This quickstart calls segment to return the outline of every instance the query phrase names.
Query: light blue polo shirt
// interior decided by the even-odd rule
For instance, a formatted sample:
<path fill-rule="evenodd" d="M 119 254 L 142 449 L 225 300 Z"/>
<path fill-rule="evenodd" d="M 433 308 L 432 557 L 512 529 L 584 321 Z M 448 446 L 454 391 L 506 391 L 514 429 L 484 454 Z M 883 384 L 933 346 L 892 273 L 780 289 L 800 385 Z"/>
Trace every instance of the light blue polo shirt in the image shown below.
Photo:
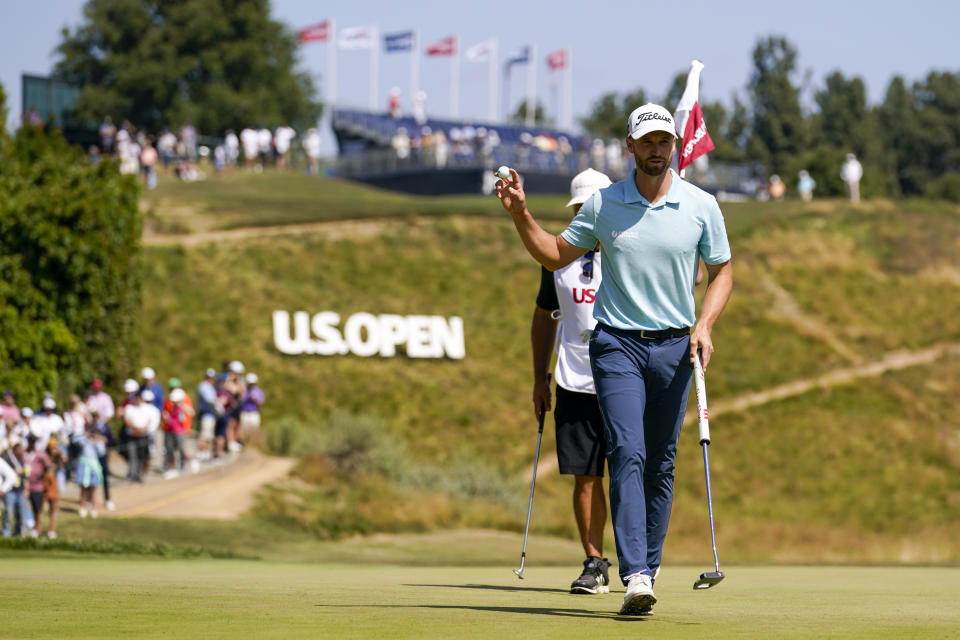
<path fill-rule="evenodd" d="M 582 248 L 593 248 L 599 241 L 604 257 L 604 273 L 594 307 L 594 318 L 608 326 L 631 330 L 658 330 L 693 326 L 696 321 L 694 290 L 699 255 L 710 265 L 728 262 L 731 256 L 722 213 L 714 197 L 682 179 L 671 169 L 672 183 L 665 198 L 652 204 L 639 194 L 635 182 L 635 170 L 627 178 L 597 192 L 586 201 L 568 227 L 561 235 L 567 242 Z"/>

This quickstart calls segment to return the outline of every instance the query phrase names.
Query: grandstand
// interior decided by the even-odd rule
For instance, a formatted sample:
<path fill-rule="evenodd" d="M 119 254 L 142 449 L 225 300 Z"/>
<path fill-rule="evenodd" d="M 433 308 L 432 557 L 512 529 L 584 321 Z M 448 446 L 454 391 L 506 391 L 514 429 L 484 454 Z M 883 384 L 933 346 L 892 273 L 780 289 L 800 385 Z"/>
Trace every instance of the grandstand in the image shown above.
<path fill-rule="evenodd" d="M 434 195 L 458 193 L 492 193 L 494 181 L 493 172 L 501 165 L 512 166 L 523 176 L 525 189 L 532 193 L 566 193 L 572 176 L 589 165 L 589 138 L 547 127 L 529 128 L 514 124 L 493 124 L 475 121 L 434 119 L 418 122 L 411 116 L 395 117 L 387 113 L 377 113 L 352 109 L 334 109 L 332 125 L 340 149 L 339 174 L 344 177 L 378 187 L 422 195 Z"/>

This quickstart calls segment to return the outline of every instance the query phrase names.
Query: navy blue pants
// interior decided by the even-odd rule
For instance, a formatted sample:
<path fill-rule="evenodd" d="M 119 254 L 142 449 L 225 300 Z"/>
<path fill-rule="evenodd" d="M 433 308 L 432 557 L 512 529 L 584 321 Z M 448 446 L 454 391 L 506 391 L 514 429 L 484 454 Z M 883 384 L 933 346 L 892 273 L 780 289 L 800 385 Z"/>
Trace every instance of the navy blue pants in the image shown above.
<path fill-rule="evenodd" d="M 607 438 L 607 458 L 610 475 L 610 503 L 621 579 L 640 572 L 652 577 L 659 566 L 673 501 L 674 463 L 691 380 L 692 366 L 689 360 L 689 336 L 656 340 L 642 339 L 638 331 L 619 330 L 599 323 L 592 333 L 589 346 L 593 374 Z"/>

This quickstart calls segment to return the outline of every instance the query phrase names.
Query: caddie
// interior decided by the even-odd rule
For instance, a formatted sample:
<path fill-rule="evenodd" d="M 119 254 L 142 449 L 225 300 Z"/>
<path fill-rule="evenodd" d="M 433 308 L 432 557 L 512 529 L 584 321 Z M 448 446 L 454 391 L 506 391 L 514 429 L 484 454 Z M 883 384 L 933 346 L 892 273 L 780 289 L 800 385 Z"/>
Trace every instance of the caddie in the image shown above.
<path fill-rule="evenodd" d="M 586 556 L 581 574 L 569 587 L 572 594 L 597 594 L 609 592 L 608 560 L 603 555 L 603 535 L 607 517 L 606 499 L 603 484 L 606 455 L 606 439 L 590 366 L 588 337 L 596 322 L 593 316 L 594 301 L 602 276 L 600 251 L 589 251 L 578 260 L 552 273 L 541 265 L 541 280 L 531 325 L 531 337 L 534 377 L 533 397 L 534 409 L 538 418 L 542 406 L 551 410 L 551 394 L 547 372 L 553 348 L 556 343 L 557 359 L 554 374 L 556 385 L 555 419 L 558 467 L 561 474 L 574 476 L 573 509 L 581 542 Z M 610 177 L 589 167 L 571 180 L 571 198 L 567 205 L 576 213 L 594 192 L 611 184 Z"/>
<path fill-rule="evenodd" d="M 731 255 L 722 214 L 714 197 L 685 181 L 669 168 L 676 145 L 674 117 L 662 106 L 647 103 L 628 116 L 626 144 L 637 166 L 628 177 L 590 196 L 565 231 L 556 237 L 540 228 L 529 211 L 519 177 L 511 168 L 511 180 L 498 180 L 496 192 L 530 254 L 547 269 L 556 270 L 580 258 L 599 243 L 603 257 L 604 276 L 597 294 L 594 312 L 597 323 L 588 340 L 591 366 L 606 433 L 611 507 L 621 579 L 626 587 L 621 615 L 651 614 L 654 603 L 653 579 L 660 564 L 673 498 L 674 462 L 691 379 L 693 357 L 699 351 L 705 370 L 714 350 L 711 332 L 730 296 L 733 280 Z M 706 265 L 708 283 L 700 315 L 696 317 L 694 286 L 700 257 Z"/>

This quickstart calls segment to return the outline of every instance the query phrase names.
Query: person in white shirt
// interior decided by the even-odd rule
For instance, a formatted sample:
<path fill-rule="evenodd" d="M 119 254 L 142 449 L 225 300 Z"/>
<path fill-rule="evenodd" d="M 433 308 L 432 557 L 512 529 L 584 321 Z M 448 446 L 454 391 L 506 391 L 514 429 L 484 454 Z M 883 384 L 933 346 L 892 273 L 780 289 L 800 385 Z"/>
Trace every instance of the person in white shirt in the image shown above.
<path fill-rule="evenodd" d="M 270 130 L 265 127 L 261 127 L 257 132 L 259 156 L 259 160 L 261 167 L 266 166 L 269 161 L 273 156 L 273 136 Z"/>
<path fill-rule="evenodd" d="M 862 166 L 854 153 L 848 153 L 845 161 L 841 169 L 841 177 L 846 186 L 848 196 L 851 202 L 858 203 L 860 198 L 859 187 L 859 183 L 863 175 L 863 170 Z"/>
<path fill-rule="evenodd" d="M 570 593 L 595 594 L 609 592 L 608 561 L 603 555 L 603 533 L 607 517 L 603 480 L 606 450 L 606 438 L 590 365 L 588 337 L 596 322 L 593 316 L 594 300 L 601 281 L 600 251 L 592 251 L 554 273 L 541 266 L 541 282 L 531 326 L 534 376 L 533 399 L 535 412 L 538 418 L 542 409 L 550 410 L 551 404 L 548 369 L 554 344 L 558 355 L 555 369 L 556 391 L 556 408 L 555 413 L 557 452 L 560 474 L 574 475 L 573 506 L 581 542 L 586 555 L 581 576 L 571 584 Z M 593 169 L 587 169 L 573 178 L 571 185 L 571 200 L 566 204 L 576 212 L 594 192 L 611 184 L 609 177 Z"/>
<path fill-rule="evenodd" d="M 248 127 L 242 130 L 240 136 L 240 142 L 243 148 L 246 169 L 258 171 L 262 169 L 258 159 L 259 151 L 259 142 L 257 132 L 253 129 Z"/>
<path fill-rule="evenodd" d="M 282 125 L 275 130 L 274 137 L 274 141 L 277 157 L 277 168 L 282 170 L 288 168 L 289 164 L 289 153 L 292 140 L 296 137 L 296 132 L 290 126 Z"/>
<path fill-rule="evenodd" d="M 304 150 L 308 159 L 308 172 L 315 175 L 319 172 L 319 161 L 321 150 L 321 141 L 319 133 L 316 128 L 309 128 L 303 141 Z"/>
<path fill-rule="evenodd" d="M 227 152 L 227 163 L 231 166 L 236 166 L 239 155 L 239 149 L 240 143 L 237 134 L 232 130 L 227 130 L 224 141 Z"/>
<path fill-rule="evenodd" d="M 153 392 L 145 389 L 132 397 L 131 402 L 124 407 L 123 416 L 124 424 L 127 431 L 127 460 L 129 469 L 127 478 L 132 481 L 143 482 L 144 475 L 149 468 L 149 450 L 150 436 L 154 412 L 159 413 L 151 403 L 153 399 Z"/>

